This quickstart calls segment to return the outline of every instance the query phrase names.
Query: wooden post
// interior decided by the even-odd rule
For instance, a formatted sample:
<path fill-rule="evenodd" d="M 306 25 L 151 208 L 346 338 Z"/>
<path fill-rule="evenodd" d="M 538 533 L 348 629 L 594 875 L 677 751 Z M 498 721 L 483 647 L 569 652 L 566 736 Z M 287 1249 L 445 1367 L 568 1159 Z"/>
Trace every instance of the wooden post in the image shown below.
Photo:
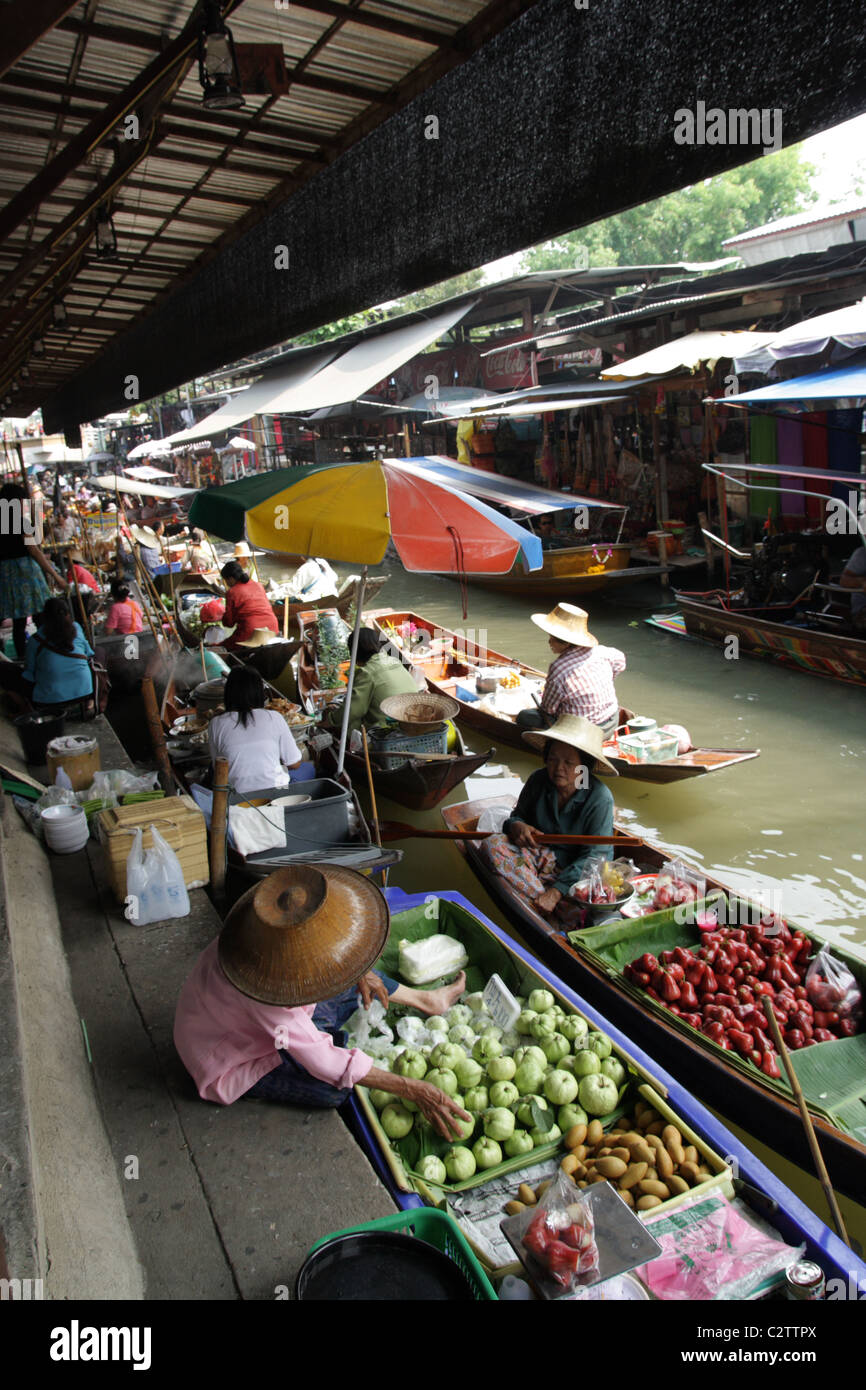
<path fill-rule="evenodd" d="M 405 453 L 405 457 L 408 458 L 412 456 L 411 442 L 410 437 L 410 427 L 408 421 L 406 421 L 403 426 L 403 433 Z"/>
<path fill-rule="evenodd" d="M 715 574 L 716 551 L 706 535 L 703 535 L 702 538 L 704 546 L 708 575 L 712 587 Z M 706 513 L 701 511 L 698 515 L 699 524 L 702 529 L 709 529 L 709 521 Z"/>
<path fill-rule="evenodd" d="M 213 795 L 209 851 L 210 857 L 210 876 L 213 898 L 222 899 L 225 895 L 227 818 L 228 782 L 228 773 L 229 765 L 227 759 L 217 759 L 214 766 Z"/>
<path fill-rule="evenodd" d="M 654 478 L 656 511 L 656 529 L 660 530 L 664 528 L 660 472 L 660 432 L 658 415 L 653 409 L 652 418 L 652 443 L 654 468 L 655 474 Z"/>
<path fill-rule="evenodd" d="M 661 567 L 666 567 L 668 563 L 667 550 L 667 537 L 661 529 L 658 538 L 659 559 Z M 662 586 L 666 588 L 670 586 L 670 575 L 668 570 L 666 568 L 660 577 Z"/>
<path fill-rule="evenodd" d="M 725 480 L 720 474 L 716 476 L 719 513 L 719 526 L 722 537 L 727 543 L 728 537 L 727 510 L 727 502 Z M 731 559 L 730 554 L 726 549 L 723 553 L 723 566 L 726 590 L 730 588 L 730 569 Z"/>
<path fill-rule="evenodd" d="M 152 745 L 159 771 L 159 779 L 166 795 L 173 795 L 175 788 L 175 780 L 167 750 L 165 736 L 159 711 L 152 677 L 144 676 L 141 687 L 143 702 Z"/>

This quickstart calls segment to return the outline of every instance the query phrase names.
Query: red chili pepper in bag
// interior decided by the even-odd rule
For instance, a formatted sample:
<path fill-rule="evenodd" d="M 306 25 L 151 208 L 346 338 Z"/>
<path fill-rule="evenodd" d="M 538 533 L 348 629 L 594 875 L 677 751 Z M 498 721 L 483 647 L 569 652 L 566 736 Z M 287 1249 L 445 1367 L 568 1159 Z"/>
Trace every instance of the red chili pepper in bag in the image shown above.
<path fill-rule="evenodd" d="M 565 1288 L 569 1288 L 578 1271 L 581 1257 L 581 1252 L 560 1240 L 555 1240 L 548 1245 L 545 1253 L 544 1260 L 547 1269 L 555 1281 Z"/>

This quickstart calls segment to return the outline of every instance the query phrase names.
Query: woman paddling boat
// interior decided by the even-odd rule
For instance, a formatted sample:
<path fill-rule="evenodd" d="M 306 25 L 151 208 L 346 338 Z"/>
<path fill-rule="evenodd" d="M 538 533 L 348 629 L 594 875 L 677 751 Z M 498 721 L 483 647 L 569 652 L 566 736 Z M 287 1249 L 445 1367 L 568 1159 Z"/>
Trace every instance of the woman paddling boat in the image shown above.
<path fill-rule="evenodd" d="M 545 913 L 567 910 L 563 900 L 574 896 L 574 887 L 584 875 L 590 857 L 611 858 L 611 845 L 587 847 L 558 846 L 554 849 L 538 844 L 538 834 L 605 835 L 613 833 L 614 803 L 610 789 L 593 774 L 600 764 L 616 776 L 616 772 L 603 756 L 601 731 L 586 719 L 565 714 L 546 733 L 526 732 L 522 738 L 543 753 L 545 767 L 529 776 L 512 814 L 503 826 L 503 833 L 483 841 L 479 851 L 487 864 Z"/>

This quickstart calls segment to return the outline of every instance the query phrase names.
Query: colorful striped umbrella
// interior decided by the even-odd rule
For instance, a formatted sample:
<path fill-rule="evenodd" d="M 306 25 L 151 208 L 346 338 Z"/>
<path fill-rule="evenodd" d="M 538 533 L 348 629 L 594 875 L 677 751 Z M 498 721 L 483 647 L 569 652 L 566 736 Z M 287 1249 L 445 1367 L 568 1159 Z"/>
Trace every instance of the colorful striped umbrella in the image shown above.
<path fill-rule="evenodd" d="M 318 467 L 290 468 L 262 474 L 201 493 L 193 503 L 189 522 L 226 539 L 239 540 L 245 535 L 251 545 L 273 552 L 323 556 L 329 560 L 369 565 L 380 563 L 391 540 L 408 571 L 456 574 L 498 574 L 508 572 L 520 554 L 529 570 L 542 567 L 541 543 L 536 536 L 480 500 L 428 476 L 409 460 L 379 460 Z"/>
<path fill-rule="evenodd" d="M 231 541 L 244 535 L 254 547 L 283 554 L 301 554 L 363 565 L 338 755 L 338 774 L 343 768 L 367 566 L 381 562 L 391 541 L 407 571 L 462 575 L 507 573 L 520 555 L 529 570 L 541 569 L 543 561 L 540 539 L 479 499 L 427 476 L 413 461 L 392 459 L 287 469 L 262 474 L 198 494 L 190 510 L 190 523 Z"/>

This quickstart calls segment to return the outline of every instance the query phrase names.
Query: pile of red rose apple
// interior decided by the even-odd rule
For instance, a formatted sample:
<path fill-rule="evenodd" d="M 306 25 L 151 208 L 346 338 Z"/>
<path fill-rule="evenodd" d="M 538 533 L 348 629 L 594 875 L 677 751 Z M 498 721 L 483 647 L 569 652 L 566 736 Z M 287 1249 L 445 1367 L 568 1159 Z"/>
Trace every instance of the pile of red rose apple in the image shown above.
<path fill-rule="evenodd" d="M 795 1050 L 853 1035 L 859 1031 L 860 995 L 814 968 L 808 971 L 813 944 L 802 932 L 792 931 L 777 917 L 758 925 L 727 927 L 699 924 L 703 943 L 695 949 L 679 947 L 663 951 L 658 959 L 648 952 L 624 967 L 624 977 L 717 1045 L 754 1063 L 765 1075 L 775 1078 L 781 1075 L 762 1000 L 767 995 L 787 1048 Z"/>

